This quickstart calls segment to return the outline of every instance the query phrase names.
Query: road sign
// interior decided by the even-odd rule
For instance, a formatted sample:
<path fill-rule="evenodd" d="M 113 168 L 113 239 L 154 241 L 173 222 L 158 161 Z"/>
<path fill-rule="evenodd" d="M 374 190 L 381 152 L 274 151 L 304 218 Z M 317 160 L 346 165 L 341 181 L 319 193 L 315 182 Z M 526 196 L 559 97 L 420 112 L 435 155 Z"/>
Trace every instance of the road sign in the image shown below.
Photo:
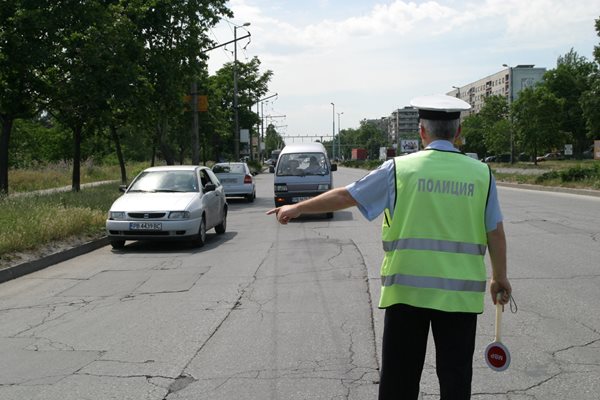
<path fill-rule="evenodd" d="M 564 155 L 569 155 L 569 156 L 573 155 L 573 145 L 571 144 L 565 144 L 564 151 Z"/>

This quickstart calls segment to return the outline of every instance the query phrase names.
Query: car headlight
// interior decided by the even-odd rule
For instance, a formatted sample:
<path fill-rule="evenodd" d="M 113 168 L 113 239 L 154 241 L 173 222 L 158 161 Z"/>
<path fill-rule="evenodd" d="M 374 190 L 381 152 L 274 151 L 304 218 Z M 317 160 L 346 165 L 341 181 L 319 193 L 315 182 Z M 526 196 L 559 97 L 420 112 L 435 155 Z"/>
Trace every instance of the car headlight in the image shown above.
<path fill-rule="evenodd" d="M 110 211 L 109 214 L 109 219 L 114 220 L 120 220 L 125 219 L 125 212 L 114 211 Z"/>
<path fill-rule="evenodd" d="M 329 184 L 319 184 L 318 186 L 318 190 L 329 190 Z"/>
<path fill-rule="evenodd" d="M 276 184 L 274 188 L 275 191 L 278 192 L 287 192 L 287 185 L 285 184 Z"/>
<path fill-rule="evenodd" d="M 173 211 L 169 213 L 169 219 L 188 219 L 190 216 L 190 212 L 188 211 Z"/>

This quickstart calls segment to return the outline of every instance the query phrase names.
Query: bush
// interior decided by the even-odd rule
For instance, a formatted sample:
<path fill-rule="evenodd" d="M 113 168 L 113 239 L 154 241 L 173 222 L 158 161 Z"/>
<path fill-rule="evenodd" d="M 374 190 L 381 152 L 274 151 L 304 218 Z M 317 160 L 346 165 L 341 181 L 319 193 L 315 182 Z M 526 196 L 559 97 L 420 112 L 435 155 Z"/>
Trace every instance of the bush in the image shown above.
<path fill-rule="evenodd" d="M 544 173 L 539 176 L 535 179 L 535 183 L 543 183 L 547 181 L 558 179 L 560 177 L 558 172 L 556 171 L 550 171 L 545 173 Z"/>
<path fill-rule="evenodd" d="M 247 163 L 252 173 L 260 173 L 262 170 L 262 165 L 259 161 L 255 160 L 249 160 Z"/>
<path fill-rule="evenodd" d="M 560 177 L 563 182 L 571 182 L 582 181 L 587 179 L 600 178 L 600 169 L 597 165 L 590 168 L 584 168 L 580 166 L 577 166 L 560 172 Z"/>
<path fill-rule="evenodd" d="M 580 165 L 559 171 L 550 171 L 541 175 L 536 178 L 536 183 L 546 183 L 552 180 L 558 180 L 561 182 L 574 182 L 591 181 L 592 184 L 595 181 L 600 181 L 600 164 L 596 164 L 589 167 L 584 167 Z"/>
<path fill-rule="evenodd" d="M 341 164 L 346 167 L 355 168 L 360 168 L 364 169 L 371 170 L 378 168 L 383 162 L 382 160 L 348 160 L 341 162 Z"/>

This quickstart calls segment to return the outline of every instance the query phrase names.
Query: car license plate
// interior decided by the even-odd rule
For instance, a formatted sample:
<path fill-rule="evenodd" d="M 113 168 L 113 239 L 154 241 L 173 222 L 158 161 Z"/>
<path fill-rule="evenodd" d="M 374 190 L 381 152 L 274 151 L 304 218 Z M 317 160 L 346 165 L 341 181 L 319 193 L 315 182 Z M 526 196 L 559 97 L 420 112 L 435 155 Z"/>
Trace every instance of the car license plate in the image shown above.
<path fill-rule="evenodd" d="M 129 226 L 131 231 L 132 230 L 149 230 L 158 231 L 162 229 L 162 223 L 157 223 L 141 222 L 139 223 L 135 222 L 131 222 Z"/>
<path fill-rule="evenodd" d="M 237 179 L 233 178 L 226 178 L 221 180 L 222 183 L 236 183 L 237 181 Z"/>
<path fill-rule="evenodd" d="M 300 197 L 294 197 L 292 198 L 292 202 L 296 203 L 299 202 L 306 200 L 310 198 L 310 196 L 302 196 Z"/>

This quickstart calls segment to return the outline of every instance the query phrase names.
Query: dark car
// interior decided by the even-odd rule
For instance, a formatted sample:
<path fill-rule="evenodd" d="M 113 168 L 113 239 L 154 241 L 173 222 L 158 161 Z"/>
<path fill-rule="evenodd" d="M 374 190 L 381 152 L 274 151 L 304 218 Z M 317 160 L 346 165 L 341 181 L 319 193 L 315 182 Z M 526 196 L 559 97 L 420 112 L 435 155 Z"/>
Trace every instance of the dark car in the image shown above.
<path fill-rule="evenodd" d="M 563 160 L 564 158 L 561 153 L 555 152 L 551 152 L 553 153 L 548 153 L 542 156 L 540 156 L 536 157 L 536 161 L 540 162 L 541 161 L 559 160 Z"/>
<path fill-rule="evenodd" d="M 502 154 L 493 156 L 489 156 L 484 159 L 484 162 L 488 163 L 489 162 L 496 162 L 507 163 L 511 162 L 511 154 L 509 153 L 506 153 Z"/>

